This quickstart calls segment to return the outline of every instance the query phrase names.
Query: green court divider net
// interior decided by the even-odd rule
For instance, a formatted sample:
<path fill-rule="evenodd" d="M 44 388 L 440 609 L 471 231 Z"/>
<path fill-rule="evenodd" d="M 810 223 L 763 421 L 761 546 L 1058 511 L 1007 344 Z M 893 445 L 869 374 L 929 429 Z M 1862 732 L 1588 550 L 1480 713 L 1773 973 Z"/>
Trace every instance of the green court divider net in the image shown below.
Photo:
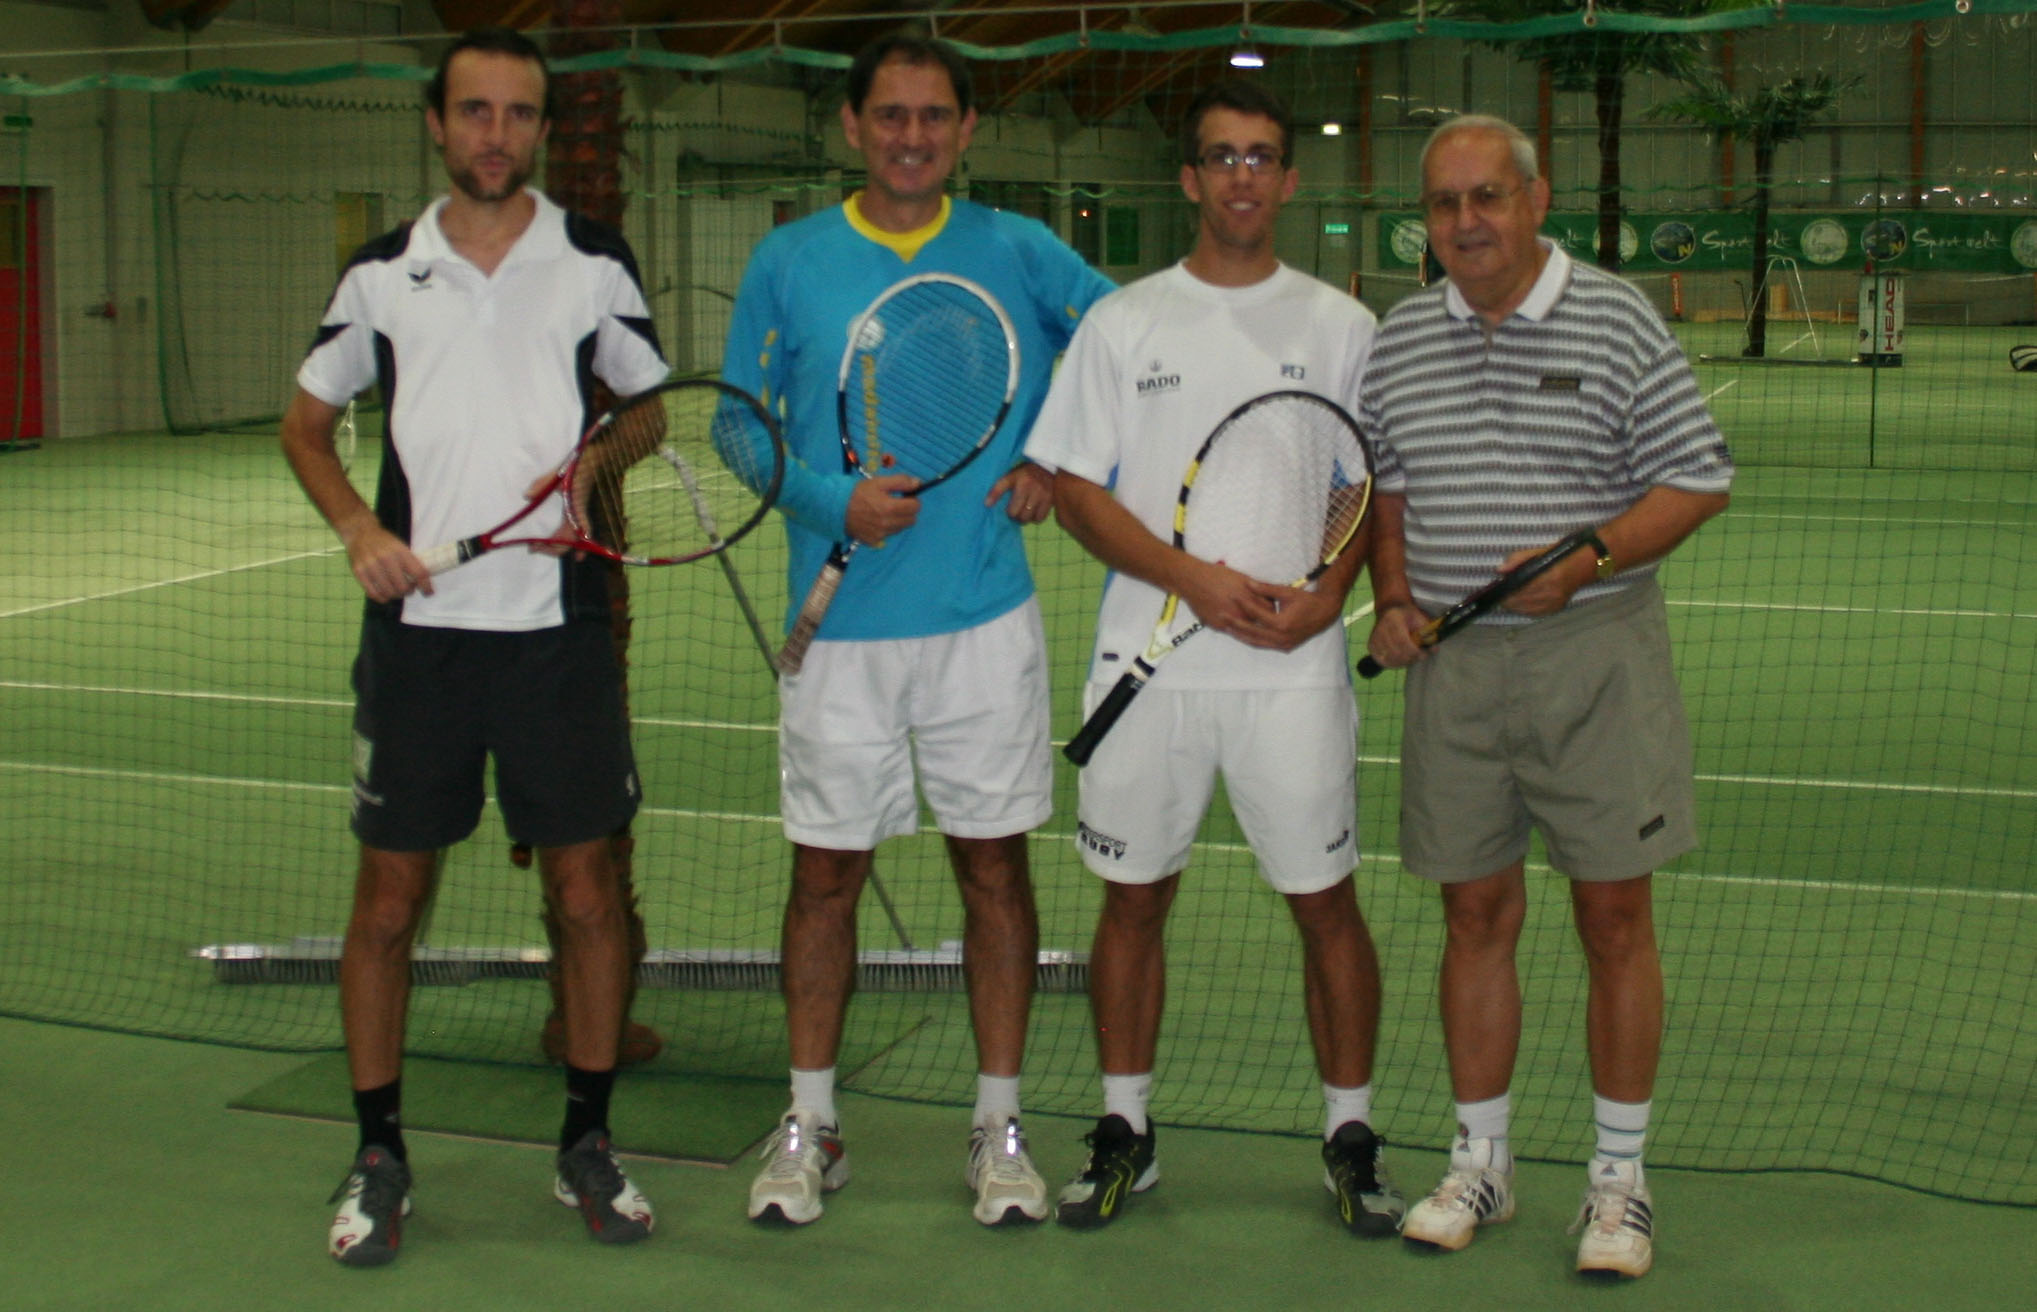
<path fill-rule="evenodd" d="M 1961 15 L 1924 5 L 1946 120 L 1924 179 L 1905 173 L 1907 26 L 1793 18 L 1733 37 L 1742 79 L 1821 62 L 1865 77 L 1833 125 L 1781 157 L 1765 356 L 1743 357 L 1751 308 L 1745 174 L 1723 195 L 1716 153 L 1688 129 L 1644 116 L 1670 89 L 1638 79 L 1630 93 L 1625 199 L 1633 277 L 1671 318 L 1743 467 L 1732 505 L 1663 571 L 1698 754 L 1704 845 L 1657 877 L 1670 1012 L 1650 1161 L 1702 1169 L 1831 1169 L 1989 1201 L 2037 1204 L 2037 1099 L 2036 953 L 2037 684 L 2037 375 L 2011 369 L 2011 348 L 2037 341 L 2037 218 L 2026 141 L 2037 63 L 2025 12 Z M 105 298 L 104 315 L 51 315 L 60 384 L 43 446 L 0 463 L 0 828 L 8 836 L 0 919 L 0 1013 L 299 1052 L 340 1044 L 332 966 L 350 899 L 348 671 L 360 604 L 343 559 L 276 452 L 274 420 L 345 251 L 417 211 L 441 179 L 418 113 L 415 60 L 355 65 L 296 50 L 285 74 L 158 76 L 122 55 L 35 86 L 8 82 L 20 186 L 53 191 L 61 240 L 45 244 L 65 306 Z M 634 861 L 651 943 L 635 1014 L 667 1037 L 656 1070 L 782 1079 L 785 1060 L 773 954 L 790 859 L 775 817 L 775 688 L 723 572 L 708 563 L 634 577 L 631 694 L 647 799 Z M 674 368 L 713 371 L 747 252 L 776 223 L 838 202 L 857 181 L 834 124 L 840 61 L 799 47 L 705 71 L 647 49 L 625 59 L 627 225 Z M 1121 281 L 1177 259 L 1193 231 L 1168 138 L 1185 89 L 1220 73 L 1236 31 L 977 53 L 985 109 L 961 184 L 973 198 L 1037 215 Z M 1362 44 L 1260 38 L 1301 123 L 1302 190 L 1282 220 L 1281 256 L 1385 310 L 1420 284 L 1420 248 L 1407 237 L 1419 145 L 1440 112 L 1464 106 L 1537 122 L 1535 70 L 1480 40 L 1412 30 Z M 1154 1110 L 1166 1122 L 1302 1133 L 1319 1119 L 1293 932 L 1219 800 L 1170 926 L 1170 996 Z M 895 913 L 864 899 L 864 979 L 843 1061 L 851 1087 L 905 1098 L 966 1102 L 975 1068 L 955 962 L 960 910 L 937 835 L 886 844 L 877 865 Z M 515 866 L 494 811 L 452 856 L 419 956 L 411 1049 L 439 1057 L 529 1063 L 547 1003 L 536 878 Z M 1442 1145 L 1452 1114 L 1432 991 L 1441 935 L 1436 895 L 1395 861 L 1399 677 L 1363 686 L 1361 896 L 1387 975 L 1377 1123 L 1398 1142 Z M 1591 1144 L 1581 965 L 1562 888 L 1539 855 L 1520 962 L 1529 1017 L 1514 1091 L 1520 1151 L 1573 1160 Z M 1055 815 L 1032 845 L 1046 959 L 1026 1075 L 1029 1107 L 1085 1115 L 1098 1105 L 1081 968 L 1100 894 L 1073 853 L 1073 773 L 1063 773 Z M 1072 732 L 1100 571 L 1052 524 L 1030 534 L 1054 659 L 1057 737 Z M 1560 93 L 1550 113 L 1556 232 L 1589 259 L 1597 172 L 1591 98 Z M 774 635 L 787 605 L 778 535 L 761 532 L 731 562 Z M 1892 272 L 1907 321 L 1899 356 L 1860 334 L 1886 302 Z M 381 418 L 370 396 L 356 409 L 355 477 L 373 483 Z"/>

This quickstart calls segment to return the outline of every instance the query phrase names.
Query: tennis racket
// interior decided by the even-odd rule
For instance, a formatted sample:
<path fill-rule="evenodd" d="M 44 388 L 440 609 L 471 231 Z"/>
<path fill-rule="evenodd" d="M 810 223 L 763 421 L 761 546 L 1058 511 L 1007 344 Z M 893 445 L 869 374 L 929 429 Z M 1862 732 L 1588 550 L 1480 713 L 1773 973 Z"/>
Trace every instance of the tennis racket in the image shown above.
<path fill-rule="evenodd" d="M 711 378 L 664 383 L 626 400 L 597 420 L 549 482 L 507 519 L 483 534 L 417 552 L 418 558 L 435 576 L 504 545 L 544 543 L 559 549 L 582 551 L 631 565 L 676 565 L 722 551 L 761 522 L 774 502 L 783 479 L 786 456 L 776 422 L 750 394 Z M 543 534 L 519 530 L 538 508 L 556 497 L 563 507 L 564 524 Z"/>
<path fill-rule="evenodd" d="M 358 446 L 357 423 L 357 401 L 349 400 L 335 428 L 334 439 L 335 450 L 344 472 L 351 473 Z"/>
<path fill-rule="evenodd" d="M 838 427 L 845 471 L 867 477 L 898 472 L 917 476 L 916 496 L 954 476 L 988 445 L 1010 409 L 1019 380 L 1020 356 L 1015 330 L 1003 307 L 981 286 L 952 274 L 930 273 L 907 278 L 888 288 L 850 324 L 838 376 Z M 798 674 L 858 544 L 852 540 L 836 543 L 799 609 L 776 663 L 782 675 Z"/>
<path fill-rule="evenodd" d="M 1416 634 L 1416 641 L 1423 648 L 1433 647 L 1503 603 L 1509 597 L 1576 551 L 1592 543 L 1596 530 L 1588 528 L 1576 531 L 1464 599 L 1422 627 Z M 1366 680 L 1377 676 L 1385 669 L 1369 653 L 1356 664 L 1357 673 Z"/>
<path fill-rule="evenodd" d="M 1186 469 L 1175 509 L 1172 545 L 1202 560 L 1221 562 L 1254 578 L 1304 587 L 1322 575 L 1354 539 L 1370 505 L 1373 471 L 1371 449 L 1348 414 L 1336 404 L 1311 392 L 1279 391 L 1250 400 L 1227 416 L 1204 441 Z M 1150 641 L 1063 749 L 1070 762 L 1083 766 L 1162 661 L 1206 627 L 1199 618 L 1177 626 L 1180 597 L 1168 594 Z"/>

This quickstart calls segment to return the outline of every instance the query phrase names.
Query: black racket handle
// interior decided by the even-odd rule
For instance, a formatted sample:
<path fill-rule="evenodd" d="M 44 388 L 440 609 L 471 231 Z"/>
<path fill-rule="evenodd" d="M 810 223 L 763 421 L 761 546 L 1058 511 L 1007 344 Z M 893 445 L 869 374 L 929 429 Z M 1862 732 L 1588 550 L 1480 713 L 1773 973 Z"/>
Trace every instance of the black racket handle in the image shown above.
<path fill-rule="evenodd" d="M 1416 639 L 1421 647 L 1432 647 L 1498 606 L 1513 594 L 1585 545 L 1597 543 L 1595 530 L 1589 527 L 1574 532 L 1465 599 L 1423 628 Z M 1383 668 L 1368 654 L 1357 663 L 1357 673 L 1366 680 L 1376 677 Z"/>
<path fill-rule="evenodd" d="M 1127 670 L 1063 749 L 1064 757 L 1078 767 L 1086 765 L 1100 742 L 1119 719 L 1131 700 L 1142 688 L 1146 680 L 1135 670 Z"/>

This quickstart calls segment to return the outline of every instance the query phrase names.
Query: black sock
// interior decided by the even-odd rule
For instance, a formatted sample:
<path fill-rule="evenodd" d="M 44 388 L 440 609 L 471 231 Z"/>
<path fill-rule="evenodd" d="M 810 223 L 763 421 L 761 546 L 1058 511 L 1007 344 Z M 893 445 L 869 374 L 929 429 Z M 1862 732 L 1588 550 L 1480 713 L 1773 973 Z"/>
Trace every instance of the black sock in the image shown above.
<path fill-rule="evenodd" d="M 384 1147 L 400 1161 L 407 1161 L 407 1152 L 400 1126 L 401 1078 L 377 1088 L 353 1091 L 353 1102 L 359 1129 L 359 1147 L 364 1149 L 372 1145 Z"/>
<path fill-rule="evenodd" d="M 568 1150 L 590 1131 L 598 1131 L 607 1137 L 609 1106 L 616 1073 L 613 1068 L 603 1071 L 584 1070 L 568 1063 L 566 1112 L 561 1135 L 561 1151 Z"/>

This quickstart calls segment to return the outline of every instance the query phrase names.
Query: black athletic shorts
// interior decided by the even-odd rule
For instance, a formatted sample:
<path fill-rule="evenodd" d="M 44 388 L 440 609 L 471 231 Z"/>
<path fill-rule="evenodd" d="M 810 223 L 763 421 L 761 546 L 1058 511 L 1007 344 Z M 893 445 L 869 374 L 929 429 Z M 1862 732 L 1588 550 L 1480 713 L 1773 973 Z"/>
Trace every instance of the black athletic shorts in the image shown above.
<path fill-rule="evenodd" d="M 536 847 L 566 846 L 613 834 L 628 825 L 641 797 L 624 709 L 621 679 L 606 622 L 576 622 L 536 631 L 496 632 L 414 626 L 374 615 L 366 619 L 352 677 L 355 693 L 352 830 L 365 845 L 396 852 L 442 849 L 471 834 L 483 808 L 485 758 L 494 757 L 496 793 L 507 832 Z"/>

